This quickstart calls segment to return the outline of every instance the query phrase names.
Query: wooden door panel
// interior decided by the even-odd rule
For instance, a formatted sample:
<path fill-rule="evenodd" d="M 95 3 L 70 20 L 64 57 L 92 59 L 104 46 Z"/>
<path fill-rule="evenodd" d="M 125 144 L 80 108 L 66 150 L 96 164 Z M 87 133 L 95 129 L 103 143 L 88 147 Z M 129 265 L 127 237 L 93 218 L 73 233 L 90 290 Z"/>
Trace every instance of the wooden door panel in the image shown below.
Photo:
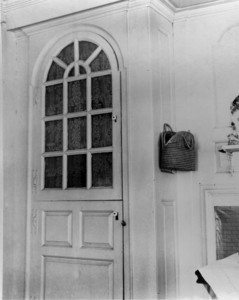
<path fill-rule="evenodd" d="M 83 36 L 79 33 L 78 37 L 66 39 L 63 43 L 59 41 L 59 49 L 51 50 L 45 54 L 46 63 L 44 74 L 39 75 L 39 101 L 33 105 L 31 125 L 32 139 L 30 162 L 33 177 L 29 181 L 31 192 L 29 201 L 32 213 L 29 217 L 29 232 L 31 230 L 27 251 L 27 268 L 30 272 L 27 276 L 26 288 L 27 298 L 34 299 L 123 299 L 123 232 L 121 224 L 122 218 L 122 179 L 120 74 L 114 52 L 105 40 L 95 35 L 96 42 L 89 41 L 89 32 L 86 40 L 82 40 Z M 114 216 L 115 210 L 118 214 L 118 221 Z"/>
<path fill-rule="evenodd" d="M 44 210 L 46 211 L 42 211 L 42 246 L 46 246 L 45 247 L 49 246 L 68 247 L 72 247 L 72 237 L 73 233 L 72 228 L 72 218 L 73 212 L 71 211 L 60 211 L 48 210 L 50 211 Z"/>
<path fill-rule="evenodd" d="M 112 217 L 112 211 L 108 210 L 98 210 L 89 211 L 84 210 L 80 212 L 80 248 L 91 248 L 114 249 L 114 233 L 113 228 L 114 224 L 114 220 Z"/>
<path fill-rule="evenodd" d="M 31 288 L 30 295 L 39 299 L 107 299 L 122 298 L 123 288 L 123 278 L 122 261 L 123 257 L 122 228 L 121 224 L 122 216 L 122 201 L 100 201 L 58 202 L 44 202 L 34 202 L 34 214 L 38 216 L 34 223 L 38 228 L 32 231 L 32 251 L 31 255 L 32 259 L 31 272 Z M 118 220 L 114 217 L 114 212 L 118 212 Z"/>
<path fill-rule="evenodd" d="M 50 257 L 44 257 L 43 278 L 43 298 L 46 299 L 108 299 L 114 299 L 113 284 L 113 272 L 114 264 L 113 260 L 103 260 L 74 258 Z"/>

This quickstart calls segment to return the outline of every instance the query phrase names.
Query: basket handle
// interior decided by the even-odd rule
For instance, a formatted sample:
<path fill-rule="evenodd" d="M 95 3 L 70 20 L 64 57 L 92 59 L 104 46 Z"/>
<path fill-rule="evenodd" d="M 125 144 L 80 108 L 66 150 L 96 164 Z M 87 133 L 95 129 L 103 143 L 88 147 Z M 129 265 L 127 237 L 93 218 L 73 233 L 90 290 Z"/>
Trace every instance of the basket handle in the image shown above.
<path fill-rule="evenodd" d="M 166 123 L 164 123 L 163 128 L 164 133 L 165 132 L 169 131 L 173 131 L 170 125 Z"/>
<path fill-rule="evenodd" d="M 169 124 L 165 123 L 164 122 L 163 128 L 163 132 L 173 132 L 172 128 Z M 163 134 L 163 146 L 165 146 L 169 143 L 170 139 L 166 142 L 166 134 Z"/>
<path fill-rule="evenodd" d="M 186 139 L 187 138 L 183 137 L 184 138 L 185 146 L 190 150 L 192 150 L 194 148 L 194 144 L 195 144 L 194 138 L 192 138 L 192 142 L 190 146 Z"/>

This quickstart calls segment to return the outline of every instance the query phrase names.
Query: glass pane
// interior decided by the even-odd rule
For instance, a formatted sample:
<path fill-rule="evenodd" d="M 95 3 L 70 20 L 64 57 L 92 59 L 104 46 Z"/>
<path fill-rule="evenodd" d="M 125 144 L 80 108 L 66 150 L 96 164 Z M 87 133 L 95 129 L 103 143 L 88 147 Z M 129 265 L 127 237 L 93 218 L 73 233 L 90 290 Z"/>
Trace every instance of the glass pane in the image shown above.
<path fill-rule="evenodd" d="M 69 150 L 82 149 L 86 148 L 86 117 L 77 117 L 79 118 L 74 118 L 68 119 L 68 148 Z"/>
<path fill-rule="evenodd" d="M 45 158 L 45 188 L 61 188 L 62 186 L 62 157 L 49 157 Z"/>
<path fill-rule="evenodd" d="M 46 87 L 45 104 L 45 115 L 48 116 L 56 115 L 64 113 L 63 112 L 63 88 L 62 84 L 56 84 L 58 85 L 48 86 Z"/>
<path fill-rule="evenodd" d="M 68 65 L 72 62 L 74 61 L 74 44 L 72 43 L 67 46 L 59 53 L 57 57 L 67 64 Z"/>
<path fill-rule="evenodd" d="M 84 61 L 94 52 L 97 47 L 98 46 L 92 43 L 87 41 L 82 41 L 80 42 L 79 43 L 79 60 L 83 60 Z"/>
<path fill-rule="evenodd" d="M 68 74 L 68 77 L 74 77 L 75 75 L 75 68 L 73 67 Z"/>
<path fill-rule="evenodd" d="M 111 75 L 105 75 L 107 76 L 96 77 L 92 78 L 92 109 L 95 109 L 108 108 L 112 107 L 112 82 Z"/>
<path fill-rule="evenodd" d="M 238 252 L 239 246 L 239 206 L 215 206 L 214 209 L 215 216 L 216 244 L 216 255 L 217 259 L 222 259 L 233 254 Z"/>
<path fill-rule="evenodd" d="M 86 187 L 86 173 L 87 175 L 86 166 L 86 154 L 82 154 L 84 155 L 78 155 L 68 156 L 68 163 L 67 182 L 67 186 L 68 188 L 77 187 Z"/>
<path fill-rule="evenodd" d="M 86 74 L 86 71 L 84 67 L 80 66 L 80 74 Z"/>
<path fill-rule="evenodd" d="M 47 152 L 58 151 L 62 151 L 63 147 L 63 124 L 62 120 L 54 120 L 56 121 L 51 121 L 45 122 L 45 151 Z"/>
<path fill-rule="evenodd" d="M 84 78 L 84 80 L 69 82 L 68 85 L 68 112 L 71 113 L 75 112 L 84 111 L 86 110 L 86 81 Z"/>
<path fill-rule="evenodd" d="M 109 70 L 111 67 L 108 59 L 106 55 L 103 51 L 101 51 L 98 56 L 94 59 L 90 65 L 92 73 L 93 72 L 107 70 Z"/>
<path fill-rule="evenodd" d="M 112 186 L 113 181 L 112 168 L 112 153 L 100 153 L 96 154 L 92 154 L 92 186 L 95 187 L 105 187 Z"/>
<path fill-rule="evenodd" d="M 99 147 L 103 147 L 112 146 L 112 114 L 110 113 L 111 114 L 106 114 L 96 115 L 92 116 L 92 147 L 94 148 Z"/>
<path fill-rule="evenodd" d="M 50 68 L 48 73 L 47 80 L 48 81 L 59 79 L 62 79 L 65 71 L 65 69 L 64 69 L 57 64 L 53 61 Z"/>

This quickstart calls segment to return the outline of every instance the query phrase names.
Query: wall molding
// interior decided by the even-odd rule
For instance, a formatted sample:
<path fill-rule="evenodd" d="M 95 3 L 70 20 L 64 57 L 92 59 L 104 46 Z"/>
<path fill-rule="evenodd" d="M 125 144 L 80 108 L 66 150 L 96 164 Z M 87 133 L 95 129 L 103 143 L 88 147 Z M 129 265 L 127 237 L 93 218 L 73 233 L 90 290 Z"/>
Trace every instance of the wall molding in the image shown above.
<path fill-rule="evenodd" d="M 239 56 L 238 52 L 239 48 L 238 44 L 239 38 L 239 24 L 237 23 L 227 28 L 221 33 L 219 37 L 216 37 L 212 44 L 210 51 L 210 56 L 212 68 L 212 75 L 214 106 L 214 127 L 219 129 L 226 128 L 230 129 L 230 107 L 231 103 L 235 98 L 238 94 L 238 85 L 237 78 L 239 74 L 238 68 L 239 64 L 238 60 Z M 225 81 L 225 77 L 231 79 L 227 82 Z"/>
<path fill-rule="evenodd" d="M 163 212 L 164 234 L 164 251 L 165 273 L 165 295 L 167 299 L 172 299 L 177 298 L 178 273 L 177 268 L 177 253 L 176 224 L 176 205 L 175 200 L 162 200 Z"/>
<path fill-rule="evenodd" d="M 237 1 L 238 2 L 220 3 L 222 2 L 213 4 L 215 5 L 210 4 L 202 6 L 202 5 L 198 6 L 194 6 L 193 8 L 176 9 L 174 16 L 174 23 L 181 22 L 183 22 L 187 20 L 199 18 L 207 16 L 213 16 L 226 13 L 238 14 L 239 6 L 239 2 Z"/>
<path fill-rule="evenodd" d="M 6 10 L 5 6 L 6 8 L 6 2 L 0 1 L 0 23 L 3 23 L 5 20 Z"/>
<path fill-rule="evenodd" d="M 158 0 L 135 0 L 133 1 L 129 1 L 128 4 L 128 10 L 130 10 L 148 7 L 154 10 L 159 14 L 166 18 L 168 21 L 173 22 L 174 18 L 174 11 L 171 7 L 167 5 L 163 2 Z"/>
<path fill-rule="evenodd" d="M 14 1 L 8 0 L 7 4 L 6 2 L 5 11 L 7 12 L 23 8 L 30 6 L 31 6 L 35 5 L 39 3 L 43 3 L 47 1 L 45 0 L 22 0 Z"/>
<path fill-rule="evenodd" d="M 127 11 L 127 7 L 125 3 L 118 3 L 114 5 L 109 5 L 106 7 L 98 7 L 88 11 L 81 11 L 73 13 L 73 14 L 61 16 L 60 18 L 51 18 L 43 22 L 39 23 L 33 23 L 22 27 L 22 30 L 28 35 L 30 36 L 36 34 L 37 34 L 46 30 L 53 29 L 56 27 L 67 25 L 76 24 L 81 24 L 96 18 L 104 18 L 106 13 L 108 15 L 117 13 Z M 11 30 L 15 31 L 20 29 L 21 27 L 16 27 L 14 28 L 8 27 L 9 30 Z M 80 14 L 80 19 L 79 17 Z"/>
<path fill-rule="evenodd" d="M 3 271 L 3 248 L 4 250 L 3 243 L 3 227 L 4 221 L 3 223 L 4 202 L 4 156 L 3 154 L 4 150 L 3 143 L 4 139 L 3 134 L 4 131 L 3 120 L 4 113 L 3 108 L 4 107 L 3 102 L 4 93 L 3 89 L 4 89 L 3 75 L 4 73 L 3 68 L 4 66 L 2 48 L 2 44 L 4 41 L 4 39 L 2 35 L 3 30 L 1 30 L 0 33 L 0 275 L 1 273 L 0 280 L 0 296 L 4 295 L 3 294 L 3 275 L 2 277 Z M 0 13 L 0 21 L 1 19 L 1 11 Z"/>
<path fill-rule="evenodd" d="M 215 152 L 216 168 L 215 172 L 218 173 L 225 173 L 229 174 L 230 173 L 230 169 L 229 156 L 224 153 L 219 152 L 219 149 L 221 149 L 221 146 L 227 144 L 227 140 L 220 140 L 214 142 L 215 148 Z"/>
<path fill-rule="evenodd" d="M 215 15 L 225 13 L 238 13 L 239 7 L 239 1 L 222 2 L 196 5 L 189 7 L 181 8 L 177 8 L 167 1 L 151 0 L 111 0 L 110 2 L 98 1 L 97 6 L 90 7 L 90 5 L 82 7 L 82 5 L 77 5 L 76 7 L 69 9 L 69 5 L 65 2 L 62 2 L 61 6 L 67 8 L 62 10 L 62 13 L 57 14 L 56 15 L 49 5 L 52 4 L 51 0 L 17 0 L 19 1 L 1 2 L 0 12 L 6 15 L 9 30 L 15 30 L 15 29 L 33 25 L 45 21 L 49 26 L 49 21 L 56 22 L 56 18 L 65 18 L 80 13 L 84 13 L 84 18 L 94 17 L 99 15 L 122 11 L 127 11 L 149 7 L 173 23 L 182 22 L 186 20 L 203 17 L 204 16 Z M 43 12 L 46 11 L 46 19 L 32 17 L 32 20 L 27 23 L 25 19 L 19 17 L 22 15 L 34 7 L 34 12 L 43 7 Z M 52 11 L 52 14 L 48 11 Z"/>
<path fill-rule="evenodd" d="M 84 5 L 77 0 L 71 2 L 71 6 L 67 1 L 62 1 L 60 6 L 58 10 L 54 10 L 54 3 L 59 0 L 39 0 L 35 3 L 28 4 L 31 2 L 22 0 L 22 3 L 20 0 L 19 6 L 17 6 L 12 9 L 6 8 L 7 22 L 7 30 L 15 30 L 21 28 L 25 28 L 35 26 L 41 26 L 45 24 L 47 27 L 53 23 L 65 20 L 69 22 L 77 16 L 78 21 L 79 19 L 79 14 L 84 17 L 90 17 L 102 15 L 104 14 L 104 16 L 112 11 L 116 11 L 121 10 L 127 8 L 127 0 L 108 0 L 108 2 L 105 0 L 97 0 L 95 6 L 89 5 L 87 1 Z M 38 12 L 41 11 L 41 14 Z"/>
<path fill-rule="evenodd" d="M 160 87 L 159 92 L 159 96 L 161 100 L 160 104 L 161 110 L 160 108 L 161 129 L 166 121 L 171 123 L 169 124 L 175 125 L 174 92 L 174 81 L 172 69 L 173 69 L 173 55 L 172 50 L 173 48 L 172 33 L 166 31 L 162 28 L 158 28 L 158 49 L 159 53 L 164 53 L 165 58 L 158 60 L 160 65 L 159 70 L 159 85 Z M 168 90 L 167 101 L 163 95 L 165 93 L 165 86 L 170 87 L 169 92 Z"/>
<path fill-rule="evenodd" d="M 204 264 L 210 263 L 216 260 L 216 246 L 215 227 L 214 210 L 214 206 L 239 206 L 239 202 L 238 198 L 239 194 L 239 188 L 235 186 L 228 186 L 206 185 L 201 186 L 202 215 L 202 219 L 201 221 L 204 226 L 204 231 L 205 235 L 202 241 L 202 246 L 206 251 L 205 255 Z"/>
<path fill-rule="evenodd" d="M 125 0 L 121 1 L 117 1 L 113 3 L 108 3 L 107 5 L 95 7 L 87 10 L 77 11 L 56 17 L 53 16 L 45 20 L 37 21 L 32 22 L 28 24 L 15 24 L 17 23 L 11 20 L 15 17 L 16 12 L 11 17 L 11 11 L 7 11 L 8 17 L 8 21 L 7 26 L 8 30 L 16 31 L 22 28 L 28 35 L 36 34 L 47 29 L 54 28 L 55 26 L 68 25 L 78 23 L 82 23 L 93 19 L 100 18 L 105 18 L 105 15 L 108 15 L 125 12 L 126 13 L 134 10 L 146 8 L 151 8 L 163 17 L 167 19 L 168 21 L 173 22 L 174 18 L 174 14 L 172 10 L 160 1 L 156 0 L 138 0 L 132 1 Z M 16 14 L 21 14 L 24 8 L 30 8 L 26 3 L 30 1 L 26 1 L 25 6 L 20 6 L 14 10 L 16 11 L 19 10 Z M 36 5 L 41 3 L 47 0 L 37 0 Z M 81 16 L 79 19 L 79 15 Z M 33 4 L 30 5 L 33 6 Z"/>

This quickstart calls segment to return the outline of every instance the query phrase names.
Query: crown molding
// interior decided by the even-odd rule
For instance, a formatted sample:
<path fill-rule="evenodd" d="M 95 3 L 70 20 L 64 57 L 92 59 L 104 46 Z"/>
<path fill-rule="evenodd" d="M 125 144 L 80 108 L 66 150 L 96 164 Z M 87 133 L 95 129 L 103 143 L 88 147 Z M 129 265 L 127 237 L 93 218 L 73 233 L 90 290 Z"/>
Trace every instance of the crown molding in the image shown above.
<path fill-rule="evenodd" d="M 148 7 L 154 9 L 157 13 L 161 15 L 167 19 L 171 22 L 174 20 L 174 13 L 171 7 L 167 5 L 162 1 L 156 0 L 130 0 L 132 1 L 128 1 L 128 8 L 129 12 L 131 10 Z"/>
<path fill-rule="evenodd" d="M 169 21 L 172 23 L 173 23 L 175 15 L 174 9 L 172 5 L 168 5 L 162 1 L 155 0 L 151 0 L 151 5 L 150 3 L 151 8 L 155 10 L 158 13 L 164 17 Z"/>
<path fill-rule="evenodd" d="M 25 26 L 18 28 L 14 28 L 11 30 L 22 30 L 26 34 L 29 36 L 42 32 L 48 29 L 53 29 L 56 27 L 74 24 L 75 25 L 85 23 L 97 18 L 104 18 L 107 13 L 107 15 L 114 14 L 120 12 L 127 11 L 127 4 L 124 0 L 123 2 L 119 2 L 113 5 L 110 5 L 102 7 L 98 7 L 91 10 L 86 11 L 82 11 L 56 18 L 49 19 L 45 21 L 39 23 L 35 23 Z"/>
<path fill-rule="evenodd" d="M 0 23 L 6 22 L 5 21 L 6 9 L 6 2 L 4 1 L 0 1 Z"/>
<path fill-rule="evenodd" d="M 130 0 L 93 0 L 87 1 L 71 0 L 70 2 L 63 0 L 18 0 L 20 1 L 17 6 L 12 3 L 12 7 L 8 6 L 7 9 L 7 30 L 16 30 L 22 28 L 30 27 L 38 24 L 45 23 L 53 23 L 60 19 L 64 20 L 65 19 L 74 19 L 74 16 L 81 14 L 81 16 L 90 15 L 96 15 L 101 12 L 101 8 L 107 13 L 112 10 L 117 10 L 119 6 L 123 5 L 124 7 L 128 2 Z"/>
<path fill-rule="evenodd" d="M 58 1 L 56 0 L 20 0 L 16 1 L 10 0 L 8 1 L 1 1 L 0 12 L 0 21 L 3 22 L 6 17 L 8 30 L 17 30 L 23 28 L 28 33 L 41 30 L 42 29 L 75 22 L 80 22 L 94 18 L 103 17 L 104 14 L 111 14 L 124 11 L 129 11 L 148 7 L 152 9 L 172 23 L 183 22 L 183 21 L 209 15 L 217 15 L 217 14 L 234 12 L 238 13 L 239 7 L 239 1 L 233 0 L 227 3 L 223 0 L 209 4 L 194 5 L 193 8 L 177 8 L 167 0 L 112 0 L 110 1 L 98 0 L 98 6 L 91 7 L 89 1 L 84 6 L 75 0 L 78 4 L 70 9 L 66 1 L 61 1 L 61 9 L 59 13 L 51 9 L 53 1 Z M 44 18 L 37 13 L 41 9 Z M 24 17 L 24 14 L 28 16 L 32 14 L 29 19 Z M 79 19 L 79 13 L 81 17 Z"/>
<path fill-rule="evenodd" d="M 66 25 L 75 24 L 80 24 L 87 21 L 98 18 L 103 18 L 107 15 L 119 13 L 127 12 L 148 7 L 154 9 L 157 13 L 161 15 L 173 23 L 174 15 L 170 8 L 164 5 L 161 1 L 155 0 L 124 0 L 112 3 L 99 7 L 85 11 L 80 11 L 67 15 L 61 16 L 57 18 L 48 19 L 45 21 L 33 23 L 25 26 L 19 27 L 14 27 L 8 26 L 8 29 L 14 31 L 22 29 L 27 35 L 31 35 L 36 34 L 47 29 Z"/>
<path fill-rule="evenodd" d="M 23 8 L 24 8 L 35 5 L 39 3 L 43 3 L 47 1 L 45 0 L 20 0 L 16 1 L 8 0 L 6 4 L 6 12 L 8 12 Z"/>
<path fill-rule="evenodd" d="M 171 22 L 174 20 L 174 12 L 171 6 L 161 0 L 113 0 L 109 1 L 105 4 L 81 10 L 79 4 L 75 7 L 75 11 L 66 11 L 69 6 L 66 2 L 62 2 L 62 15 L 60 12 L 57 16 L 54 11 L 50 14 L 48 8 L 51 3 L 51 0 L 22 0 L 14 1 L 9 0 L 5 6 L 5 10 L 4 10 L 7 20 L 7 30 L 16 30 L 23 28 L 32 27 L 33 32 L 36 24 L 38 28 L 44 27 L 43 23 L 47 21 L 48 26 L 54 26 L 58 24 L 64 24 L 71 21 L 76 22 L 78 19 L 79 14 L 81 14 L 81 19 L 88 19 L 102 16 L 102 14 L 108 14 L 123 11 L 130 11 L 147 7 L 151 8 Z M 43 13 L 46 11 L 46 15 L 43 19 L 39 14 L 35 15 L 40 8 Z M 24 18 L 24 14 L 31 15 L 32 10 L 32 15 L 30 21 L 27 22 L 28 18 Z M 63 9 L 65 5 L 66 9 Z"/>
<path fill-rule="evenodd" d="M 174 16 L 174 23 L 181 22 L 185 21 L 186 20 L 198 18 L 206 16 L 211 16 L 221 14 L 233 13 L 237 13 L 238 15 L 239 6 L 239 2 L 237 1 L 228 2 L 228 3 L 221 1 L 210 5 L 210 4 L 204 5 L 195 5 L 193 8 L 189 9 L 188 8 L 182 9 L 176 9 Z"/>

